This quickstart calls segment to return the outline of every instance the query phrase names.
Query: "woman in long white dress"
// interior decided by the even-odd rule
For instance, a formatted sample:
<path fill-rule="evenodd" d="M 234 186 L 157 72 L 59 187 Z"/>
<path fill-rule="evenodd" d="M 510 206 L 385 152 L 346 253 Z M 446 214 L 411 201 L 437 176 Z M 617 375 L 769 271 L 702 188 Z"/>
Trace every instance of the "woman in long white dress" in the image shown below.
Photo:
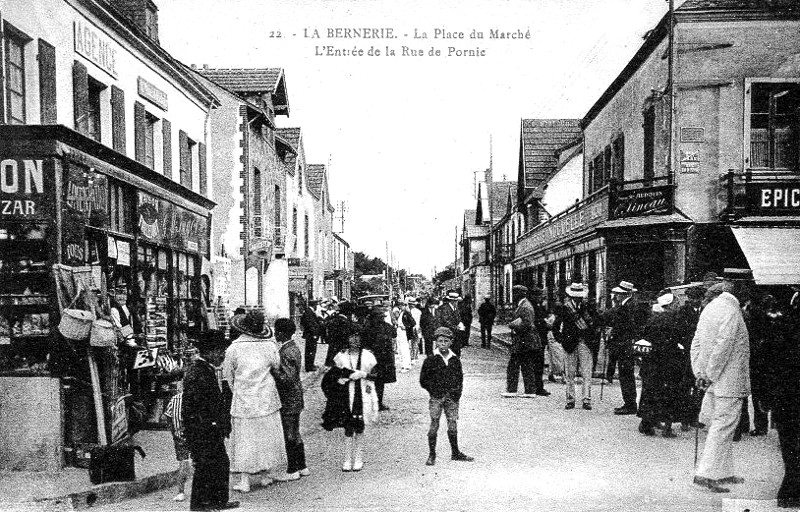
<path fill-rule="evenodd" d="M 233 395 L 231 407 L 232 427 L 229 446 L 230 472 L 239 474 L 240 480 L 232 489 L 242 492 L 250 492 L 250 475 L 262 474 L 261 485 L 267 485 L 276 480 L 284 481 L 294 479 L 286 475 L 287 457 L 280 414 L 281 403 L 271 371 L 280 366 L 280 358 L 276 345 L 267 341 L 272 335 L 272 331 L 265 323 L 264 313 L 258 311 L 251 311 L 245 314 L 236 315 L 231 320 L 231 327 L 242 334 L 227 349 L 223 367 L 223 377 L 230 387 Z"/>
<path fill-rule="evenodd" d="M 393 324 L 397 329 L 397 347 L 401 362 L 401 366 L 400 373 L 407 373 L 411 368 L 411 358 L 410 347 L 408 337 L 402 320 L 402 316 L 405 306 L 403 302 L 399 301 L 398 305 L 393 308 L 392 313 Z"/>

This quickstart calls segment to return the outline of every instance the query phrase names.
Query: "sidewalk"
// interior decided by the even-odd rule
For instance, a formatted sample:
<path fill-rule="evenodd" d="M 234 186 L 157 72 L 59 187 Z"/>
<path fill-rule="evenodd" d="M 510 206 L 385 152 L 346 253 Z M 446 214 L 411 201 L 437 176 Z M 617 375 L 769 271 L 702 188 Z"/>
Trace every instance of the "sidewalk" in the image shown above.
<path fill-rule="evenodd" d="M 92 486 L 87 469 L 68 467 L 57 473 L 12 471 L 0 471 L 0 510 L 5 512 L 30 511 L 59 511 L 82 510 L 94 506 L 115 503 L 176 485 L 177 468 L 171 432 L 150 430 L 137 432 L 131 443 L 140 445 L 146 453 L 145 459 L 135 454 L 136 481 L 124 482 L 114 482 Z M 321 376 L 321 372 L 302 373 L 303 390 L 318 385 Z M 303 422 L 301 429 L 302 435 L 314 430 L 313 422 Z M 323 364 L 326 351 L 323 345 L 317 355 L 317 364 Z M 301 354 L 303 349 L 303 340 L 298 336 L 296 340 L 300 346 Z M 187 500 L 189 490 L 190 481 L 187 485 Z"/>

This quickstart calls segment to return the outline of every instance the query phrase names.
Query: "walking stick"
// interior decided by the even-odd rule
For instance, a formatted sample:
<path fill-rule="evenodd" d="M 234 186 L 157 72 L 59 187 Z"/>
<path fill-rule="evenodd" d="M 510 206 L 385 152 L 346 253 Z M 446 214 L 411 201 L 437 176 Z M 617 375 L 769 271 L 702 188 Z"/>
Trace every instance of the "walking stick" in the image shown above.
<path fill-rule="evenodd" d="M 699 442 L 699 432 L 700 428 L 698 423 L 696 421 L 695 423 L 695 429 L 696 433 L 695 438 L 694 459 L 694 466 L 696 469 L 697 465 L 698 456 Z"/>
<path fill-rule="evenodd" d="M 601 334 L 601 342 L 603 346 L 604 350 L 604 361 L 601 370 L 602 373 L 601 382 L 600 401 L 604 400 L 603 399 L 604 386 L 606 379 L 608 352 L 607 338 L 605 330 Z"/>

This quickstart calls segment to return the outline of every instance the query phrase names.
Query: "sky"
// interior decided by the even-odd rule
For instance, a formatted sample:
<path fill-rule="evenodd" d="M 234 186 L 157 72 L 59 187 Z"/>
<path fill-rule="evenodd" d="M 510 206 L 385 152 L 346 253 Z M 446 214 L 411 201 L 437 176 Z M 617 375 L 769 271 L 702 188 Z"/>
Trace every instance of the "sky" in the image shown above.
<path fill-rule="evenodd" d="M 494 180 L 517 180 L 521 118 L 582 118 L 642 44 L 644 36 L 669 9 L 664 0 L 158 0 L 161 45 L 181 62 L 212 67 L 249 68 L 280 67 L 284 68 L 291 116 L 277 116 L 278 127 L 301 126 L 307 163 L 329 165 L 329 190 L 340 217 L 344 201 L 344 223 L 333 226 L 350 244 L 352 250 L 391 260 L 395 267 L 426 275 L 443 268 L 455 258 L 456 231 L 462 229 L 464 209 L 475 208 L 474 177 L 492 165 Z M 329 37 L 329 29 L 371 29 L 370 34 L 385 35 L 391 28 L 393 38 L 357 38 Z M 491 38 L 491 30 L 522 38 Z M 325 55 L 355 49 L 364 55 Z M 379 56 L 369 55 L 370 48 L 381 51 Z"/>

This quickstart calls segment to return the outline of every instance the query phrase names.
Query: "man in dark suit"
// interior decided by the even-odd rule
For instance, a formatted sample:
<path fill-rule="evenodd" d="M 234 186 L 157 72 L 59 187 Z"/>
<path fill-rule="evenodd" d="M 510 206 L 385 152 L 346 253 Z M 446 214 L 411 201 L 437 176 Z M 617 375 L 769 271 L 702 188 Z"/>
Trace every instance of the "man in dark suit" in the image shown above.
<path fill-rule="evenodd" d="M 216 376 L 216 369 L 223 361 L 227 344 L 223 333 L 219 331 L 208 331 L 201 336 L 197 343 L 199 355 L 189 368 L 184 379 L 184 392 L 181 411 L 187 443 L 195 467 L 190 502 L 190 510 L 219 510 L 239 507 L 239 501 L 229 501 L 229 476 L 230 464 L 223 439 L 230 434 L 231 424 L 229 409 L 225 404 Z"/>
<path fill-rule="evenodd" d="M 491 348 L 491 344 L 492 330 L 496 315 L 496 307 L 491 303 L 490 296 L 486 296 L 483 303 L 478 307 L 478 314 L 481 332 L 481 348 Z"/>
<path fill-rule="evenodd" d="M 435 313 L 438 302 L 436 299 L 432 297 L 423 301 L 423 307 L 420 319 L 420 329 L 422 334 L 424 347 L 424 352 L 427 356 L 433 354 L 434 333 L 437 326 L 436 321 Z"/>
<path fill-rule="evenodd" d="M 599 316 L 599 322 L 612 328 L 609 341 L 609 350 L 617 362 L 619 373 L 619 379 L 624 404 L 614 409 L 614 414 L 621 415 L 633 415 L 637 413 L 637 395 L 634 370 L 635 358 L 633 343 L 638 340 L 647 320 L 647 316 L 642 311 L 642 306 L 637 304 L 633 299 L 634 295 L 637 290 L 631 282 L 621 281 L 619 285 L 612 289 L 612 299 L 613 307 Z"/>
<path fill-rule="evenodd" d="M 305 340 L 304 357 L 305 362 L 304 364 L 306 372 L 315 371 L 318 367 L 314 364 L 317 350 L 317 344 L 322 331 L 322 325 L 320 319 L 316 314 L 314 310 L 315 303 L 311 301 L 304 307 L 300 322 L 303 332 L 302 336 Z"/>
<path fill-rule="evenodd" d="M 450 290 L 444 297 L 445 303 L 436 309 L 436 328 L 445 327 L 451 330 L 454 334 L 453 344 L 450 348 L 459 358 L 461 354 L 461 343 L 465 330 L 465 326 L 461 320 L 458 305 L 460 298 L 459 292 Z"/>
<path fill-rule="evenodd" d="M 513 302 L 517 305 L 512 320 L 509 324 L 512 334 L 512 343 L 510 349 L 510 356 L 507 371 L 507 382 L 506 391 L 501 396 L 516 396 L 520 370 L 522 374 L 525 394 L 530 397 L 536 394 L 549 394 L 542 388 L 542 372 L 540 367 L 537 374 L 536 367 L 538 351 L 542 350 L 542 344 L 536 329 L 534 307 L 527 297 L 528 289 L 522 285 L 515 285 L 512 289 Z"/>

